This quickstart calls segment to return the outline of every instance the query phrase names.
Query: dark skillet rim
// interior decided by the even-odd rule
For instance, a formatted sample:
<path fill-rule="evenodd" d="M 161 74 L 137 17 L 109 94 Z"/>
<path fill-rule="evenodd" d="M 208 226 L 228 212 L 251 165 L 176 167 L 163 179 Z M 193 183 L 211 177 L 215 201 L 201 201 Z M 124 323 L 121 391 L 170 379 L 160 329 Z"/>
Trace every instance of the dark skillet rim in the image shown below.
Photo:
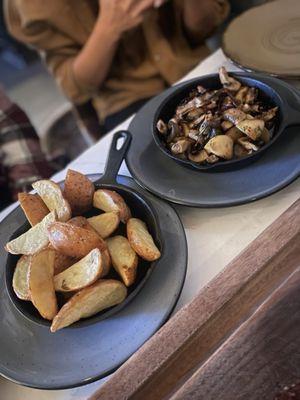
<path fill-rule="evenodd" d="M 233 73 L 233 75 L 242 78 L 250 79 L 259 83 L 267 88 L 274 93 L 280 104 L 280 110 L 283 116 L 282 120 L 277 129 L 276 132 L 271 140 L 257 151 L 250 155 L 237 159 L 224 161 L 220 161 L 215 164 L 207 165 L 200 165 L 189 160 L 183 160 L 173 155 L 170 151 L 166 149 L 163 142 L 157 133 L 156 125 L 158 120 L 162 119 L 161 112 L 164 107 L 170 102 L 172 98 L 176 96 L 181 92 L 185 91 L 190 86 L 199 84 L 209 78 L 214 78 L 219 79 L 217 73 L 202 76 L 198 78 L 195 78 L 180 86 L 164 99 L 159 105 L 154 115 L 151 130 L 154 141 L 157 146 L 164 154 L 178 163 L 186 167 L 191 167 L 195 170 L 206 172 L 204 171 L 211 172 L 209 171 L 220 172 L 224 166 L 224 171 L 232 167 L 232 171 L 235 167 L 239 168 L 239 164 L 242 164 L 253 161 L 270 148 L 282 134 L 286 126 L 286 122 L 284 119 L 284 115 L 283 111 L 285 106 L 279 93 L 266 83 L 251 75 L 246 73 Z"/>
<path fill-rule="evenodd" d="M 131 355 L 122 360 L 120 364 L 102 374 L 96 375 L 87 380 L 82 381 L 69 385 L 54 385 L 50 386 L 42 385 L 31 385 L 26 382 L 12 378 L 0 371 L 0 375 L 11 382 L 27 387 L 35 389 L 50 390 L 60 390 L 71 389 L 84 386 L 97 381 L 108 376 L 113 373 L 131 357 Z M 154 332 L 153 335 L 165 324 L 170 317 L 174 310 L 177 304 L 185 282 L 187 272 L 188 254 L 188 246 L 183 224 L 175 208 L 170 203 L 166 203 L 178 217 L 178 222 L 182 230 L 185 250 L 185 260 L 184 267 L 185 265 L 184 273 L 181 280 L 178 292 L 173 304 L 165 316 L 160 322 Z M 100 174 L 88 174 L 88 176 L 97 176 Z M 157 198 L 158 202 L 162 202 L 161 198 Z M 7 215 L 2 222 L 8 217 Z"/>
<path fill-rule="evenodd" d="M 108 309 L 104 312 L 97 316 L 97 315 L 83 319 L 82 319 L 63 329 L 75 329 L 84 328 L 102 321 L 114 315 L 128 305 L 132 300 L 143 288 L 153 271 L 159 260 L 159 259 L 152 262 L 148 262 L 149 266 L 146 273 L 139 283 L 123 302 Z M 158 223 L 158 216 L 156 212 L 143 195 L 137 191 L 126 186 L 115 183 L 103 183 L 95 181 L 94 184 L 96 190 L 105 187 L 109 187 L 116 190 L 121 189 L 127 191 L 144 203 L 143 206 L 147 208 L 147 212 L 151 214 L 151 218 L 154 223 L 155 232 L 154 239 L 160 250 L 162 256 L 164 251 L 163 241 L 160 227 Z M 5 265 L 4 280 L 7 293 L 11 302 L 17 311 L 27 320 L 40 326 L 50 328 L 51 322 L 41 317 L 33 315 L 28 312 L 24 312 L 16 301 L 16 297 L 18 301 L 27 301 L 25 300 L 18 299 L 13 290 L 12 283 L 8 276 L 8 266 L 11 262 L 11 258 L 16 256 L 21 257 L 21 255 L 15 255 L 8 253 Z M 26 221 L 10 236 L 9 240 L 12 240 L 19 231 L 23 231 L 25 228 L 30 229 L 30 225 L 28 221 Z M 59 184 L 65 183 L 64 181 L 60 181 Z"/>

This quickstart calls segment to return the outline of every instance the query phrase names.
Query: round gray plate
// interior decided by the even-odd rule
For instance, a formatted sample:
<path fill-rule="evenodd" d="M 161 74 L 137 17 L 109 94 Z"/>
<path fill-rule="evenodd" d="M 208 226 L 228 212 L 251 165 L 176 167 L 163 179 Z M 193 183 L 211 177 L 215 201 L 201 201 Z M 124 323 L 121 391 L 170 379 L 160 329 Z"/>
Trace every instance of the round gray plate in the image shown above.
<path fill-rule="evenodd" d="M 183 205 L 198 207 L 217 207 L 232 206 L 250 202 L 269 195 L 288 185 L 300 175 L 300 127 L 288 128 L 284 133 L 261 158 L 249 165 L 240 169 L 228 172 L 203 172 L 186 168 L 165 155 L 156 145 L 153 139 L 151 129 L 153 119 L 156 109 L 168 94 L 177 89 L 177 85 L 149 101 L 137 114 L 130 125 L 129 130 L 132 134 L 132 142 L 126 157 L 127 167 L 137 183 L 153 193 L 171 202 Z M 276 85 L 285 85 L 288 89 L 289 101 L 295 105 L 296 98 L 289 86 L 273 78 L 260 76 L 260 80 L 276 89 Z"/>
<path fill-rule="evenodd" d="M 151 337 L 167 319 L 172 311 L 181 292 L 186 273 L 187 261 L 187 245 L 184 230 L 180 220 L 172 207 L 151 195 L 146 194 L 147 198 L 152 204 L 159 217 L 159 222 L 162 235 L 164 253 L 141 291 L 126 307 L 116 314 L 91 326 L 74 329 L 64 329 L 52 335 L 47 327 L 40 326 L 23 317 L 16 309 L 11 302 L 6 291 L 3 277 L 6 260 L 6 254 L 3 248 L 8 239 L 15 230 L 26 221 L 20 206 L 16 209 L 0 223 L 0 249 L 2 262 L 0 272 L 0 374 L 8 379 L 27 386 L 45 389 L 58 389 L 69 388 L 89 383 L 110 374 L 131 356 L 145 341 Z M 131 187 L 143 194 L 143 191 L 129 178 L 118 175 L 118 183 Z M 93 175 L 93 181 L 100 176 Z"/>

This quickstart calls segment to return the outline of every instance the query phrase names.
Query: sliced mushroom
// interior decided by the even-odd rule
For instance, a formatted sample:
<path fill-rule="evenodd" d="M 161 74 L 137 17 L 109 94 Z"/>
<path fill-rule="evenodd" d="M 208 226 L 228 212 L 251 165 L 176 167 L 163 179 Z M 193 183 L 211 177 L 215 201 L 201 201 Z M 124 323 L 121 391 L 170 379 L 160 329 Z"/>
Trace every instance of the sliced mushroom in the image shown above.
<path fill-rule="evenodd" d="M 249 153 L 245 148 L 238 143 L 237 143 L 235 144 L 234 145 L 234 156 L 237 158 L 241 158 L 247 156 Z"/>
<path fill-rule="evenodd" d="M 269 130 L 265 127 L 263 130 L 263 131 L 260 138 L 266 145 L 267 142 L 268 144 L 271 139 L 271 134 Z"/>
<path fill-rule="evenodd" d="M 214 99 L 217 98 L 220 93 L 220 90 L 215 90 L 207 91 L 201 96 L 200 97 L 202 104 L 205 104 Z"/>
<path fill-rule="evenodd" d="M 167 143 L 169 143 L 173 141 L 175 137 L 180 136 L 181 136 L 181 133 L 179 125 L 176 119 L 175 118 L 171 118 L 168 123 L 168 127 L 170 131 L 170 132 L 167 138 Z"/>
<path fill-rule="evenodd" d="M 262 113 L 261 117 L 265 122 L 270 121 L 275 117 L 278 110 L 278 107 L 273 107 L 275 108 L 272 108 Z"/>
<path fill-rule="evenodd" d="M 190 126 L 192 128 L 194 128 L 202 123 L 206 116 L 207 115 L 203 114 L 202 115 L 191 123 Z"/>
<path fill-rule="evenodd" d="M 190 129 L 188 125 L 185 123 L 181 123 L 181 126 L 183 134 L 185 137 L 188 137 Z"/>
<path fill-rule="evenodd" d="M 222 130 L 226 132 L 228 130 L 232 127 L 233 127 L 234 124 L 232 122 L 228 121 L 222 121 L 221 126 Z"/>
<path fill-rule="evenodd" d="M 219 74 L 220 80 L 224 88 L 225 88 L 230 91 L 237 92 L 241 87 L 241 83 L 234 78 L 228 75 L 228 74 L 225 68 L 223 67 L 222 66 L 219 70 Z"/>
<path fill-rule="evenodd" d="M 194 97 L 194 98 L 185 104 L 177 107 L 176 111 L 176 115 L 181 118 L 183 116 L 196 108 L 199 108 L 204 104 L 202 100 L 198 97 Z"/>
<path fill-rule="evenodd" d="M 158 131 L 158 132 L 162 134 L 162 135 L 166 135 L 168 130 L 167 127 L 167 126 L 164 122 L 164 121 L 160 119 L 160 121 L 159 119 L 156 126 Z"/>
<path fill-rule="evenodd" d="M 204 150 L 202 150 L 195 154 L 189 153 L 188 156 L 189 160 L 198 163 L 204 163 L 208 157 L 208 155 L 206 151 Z"/>
<path fill-rule="evenodd" d="M 259 149 L 260 148 L 253 143 L 249 141 L 249 138 L 245 137 L 241 137 L 243 138 L 238 139 L 238 143 L 247 150 L 252 152 L 253 151 L 258 151 Z"/>
<path fill-rule="evenodd" d="M 209 154 L 213 153 L 217 156 L 227 160 L 230 160 L 233 156 L 233 142 L 231 138 L 225 135 L 219 135 L 214 137 L 208 141 L 204 148 Z"/>
<path fill-rule="evenodd" d="M 234 107 L 234 105 L 231 98 L 229 96 L 225 96 L 227 97 L 224 97 L 220 105 L 220 110 L 223 111 L 230 109 Z"/>
<path fill-rule="evenodd" d="M 249 104 L 253 104 L 257 97 L 257 89 L 253 87 L 250 87 L 248 91 L 245 99 L 245 103 Z"/>
<path fill-rule="evenodd" d="M 198 93 L 200 94 L 204 94 L 207 90 L 207 89 L 200 85 L 198 85 L 197 88 Z"/>
<path fill-rule="evenodd" d="M 188 136 L 190 138 L 194 140 L 194 141 L 198 141 L 199 137 L 199 131 L 197 130 L 190 130 Z"/>
<path fill-rule="evenodd" d="M 209 136 L 211 129 L 212 129 L 207 120 L 204 120 L 200 126 L 199 129 L 199 134 L 203 136 Z"/>
<path fill-rule="evenodd" d="M 237 140 L 243 136 L 243 133 L 235 126 L 234 126 L 228 130 L 225 134 L 230 137 L 233 141 L 234 143 L 238 141 Z"/>
<path fill-rule="evenodd" d="M 246 86 L 242 86 L 239 90 L 235 96 L 236 99 L 241 103 L 245 103 L 246 96 L 248 92 L 249 88 L 249 87 Z"/>
<path fill-rule="evenodd" d="M 247 103 L 242 106 L 242 110 L 247 113 L 251 112 L 256 113 L 260 112 L 259 111 L 259 107 L 260 108 L 259 104 L 251 104 L 251 105 Z"/>
<path fill-rule="evenodd" d="M 239 129 L 249 137 L 253 140 L 256 141 L 262 134 L 263 130 L 265 126 L 264 121 L 259 119 L 247 119 L 240 122 L 236 125 L 238 129 Z"/>
<path fill-rule="evenodd" d="M 247 115 L 241 110 L 235 108 L 231 108 L 223 112 L 223 118 L 226 120 L 231 122 L 235 125 L 246 119 Z"/>
<path fill-rule="evenodd" d="M 207 156 L 206 162 L 210 164 L 211 164 L 215 163 L 219 161 L 219 156 L 218 158 L 215 154 L 211 154 L 208 158 Z"/>
<path fill-rule="evenodd" d="M 214 100 L 213 100 L 205 107 L 210 110 L 211 110 L 216 108 L 217 106 L 217 102 Z"/>
<path fill-rule="evenodd" d="M 205 111 L 201 108 L 196 108 L 192 110 L 187 114 L 186 119 L 189 121 L 193 121 L 200 117 L 204 112 Z"/>
<path fill-rule="evenodd" d="M 171 150 L 172 153 L 175 154 L 181 154 L 185 152 L 189 149 L 191 145 L 191 141 L 188 139 L 182 139 L 172 145 Z"/>

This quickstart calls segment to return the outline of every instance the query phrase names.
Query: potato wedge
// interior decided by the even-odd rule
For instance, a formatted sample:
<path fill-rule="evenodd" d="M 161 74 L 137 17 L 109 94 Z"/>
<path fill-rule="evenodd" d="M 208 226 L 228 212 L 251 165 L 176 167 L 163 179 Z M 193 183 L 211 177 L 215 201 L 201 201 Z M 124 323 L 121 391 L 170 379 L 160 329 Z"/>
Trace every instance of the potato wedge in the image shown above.
<path fill-rule="evenodd" d="M 128 286 L 132 285 L 134 282 L 136 277 L 138 262 L 138 257 L 134 250 L 131 247 L 128 240 L 122 236 L 114 236 L 114 237 L 107 239 L 107 243 L 111 258 L 113 266 L 118 273 L 121 277 L 125 285 Z"/>
<path fill-rule="evenodd" d="M 160 258 L 161 254 L 159 250 L 155 244 L 152 237 L 149 232 L 145 223 L 139 219 L 135 218 L 130 218 L 127 224 L 127 235 L 130 245 L 139 256 L 144 259 L 148 261 L 152 261 L 156 260 Z"/>
<path fill-rule="evenodd" d="M 49 226 L 48 230 L 48 234 L 51 245 L 59 252 L 68 256 L 77 258 L 81 258 L 87 255 L 92 249 L 98 248 L 102 251 L 107 248 L 105 241 L 96 233 L 83 228 L 72 225 L 68 223 L 59 222 L 55 222 Z"/>
<path fill-rule="evenodd" d="M 82 318 L 86 318 L 96 314 L 105 309 L 109 308 L 122 302 L 127 297 L 127 289 L 122 282 L 115 280 L 99 280 L 93 284 L 83 289 L 72 297 L 60 310 L 53 320 L 50 330 L 53 332 L 68 326 Z"/>
<path fill-rule="evenodd" d="M 26 232 L 15 239 L 7 243 L 5 247 L 6 251 L 12 254 L 20 254 L 31 255 L 41 250 L 47 246 L 49 242 L 47 229 L 52 223 L 56 221 L 56 216 L 54 211 L 44 217 L 42 221 L 34 226 Z"/>
<path fill-rule="evenodd" d="M 101 277 L 104 270 L 105 260 L 99 249 L 95 249 L 90 251 L 87 255 L 76 263 L 71 266 L 67 269 L 54 277 L 54 283 L 55 291 L 63 292 L 67 292 L 79 290 L 94 283 L 97 279 Z"/>
<path fill-rule="evenodd" d="M 71 207 L 73 215 L 80 215 L 92 208 L 93 199 L 94 191 L 94 184 L 84 175 L 76 171 L 69 169 L 66 176 L 64 187 L 64 196 L 68 201 Z"/>
<path fill-rule="evenodd" d="M 16 296 L 22 300 L 30 300 L 29 285 L 29 268 L 31 260 L 31 256 L 22 256 L 18 261 L 14 271 L 12 285 Z"/>
<path fill-rule="evenodd" d="M 111 266 L 111 259 L 110 254 L 108 248 L 106 250 L 102 251 L 103 256 L 104 260 L 104 270 L 102 276 L 103 277 L 104 277 L 109 273 Z"/>
<path fill-rule="evenodd" d="M 61 253 L 54 249 L 52 245 L 48 246 L 55 250 L 54 272 L 54 275 L 56 275 L 62 272 L 68 268 L 76 262 L 77 260 L 76 258 L 72 257 L 66 255 Z"/>
<path fill-rule="evenodd" d="M 18 194 L 18 199 L 28 221 L 33 226 L 42 221 L 42 220 L 50 211 L 45 204 L 41 198 L 36 194 L 31 194 L 24 192 Z"/>
<path fill-rule="evenodd" d="M 54 277 L 54 268 L 55 252 L 50 249 L 45 249 L 40 252 L 32 256 L 29 271 L 29 288 L 31 300 L 33 304 L 37 309 L 42 317 L 49 320 L 53 319 L 57 313 L 57 301 L 54 288 L 53 275 Z"/>
<path fill-rule="evenodd" d="M 79 227 L 95 232 L 95 231 L 86 218 L 82 216 L 78 216 L 69 220 L 68 223 L 73 225 Z"/>
<path fill-rule="evenodd" d="M 114 212 L 108 212 L 87 219 L 88 222 L 100 236 L 104 239 L 105 239 L 111 235 L 117 228 L 119 224 L 120 220 L 118 213 Z"/>
<path fill-rule="evenodd" d="M 131 217 L 131 213 L 129 208 L 122 197 L 116 192 L 104 189 L 99 189 L 94 193 L 93 202 L 93 206 L 106 212 L 115 212 L 119 213 L 120 220 L 125 223 Z"/>
<path fill-rule="evenodd" d="M 32 187 L 36 190 L 38 194 L 42 199 L 50 211 L 56 211 L 58 221 L 65 222 L 71 218 L 71 208 L 69 204 L 63 196 L 60 186 L 56 183 L 50 180 L 40 180 L 32 184 Z"/>

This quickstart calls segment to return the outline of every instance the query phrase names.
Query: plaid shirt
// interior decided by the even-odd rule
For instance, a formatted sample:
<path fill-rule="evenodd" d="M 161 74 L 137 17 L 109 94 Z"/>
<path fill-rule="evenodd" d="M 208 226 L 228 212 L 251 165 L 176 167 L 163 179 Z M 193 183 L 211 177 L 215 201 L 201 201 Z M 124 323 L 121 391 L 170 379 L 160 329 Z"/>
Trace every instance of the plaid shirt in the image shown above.
<path fill-rule="evenodd" d="M 18 192 L 31 190 L 31 184 L 36 180 L 50 177 L 55 171 L 42 152 L 37 134 L 26 114 L 15 104 L 11 102 L 0 88 L 0 209 L 7 205 L 12 201 L 16 200 Z"/>

